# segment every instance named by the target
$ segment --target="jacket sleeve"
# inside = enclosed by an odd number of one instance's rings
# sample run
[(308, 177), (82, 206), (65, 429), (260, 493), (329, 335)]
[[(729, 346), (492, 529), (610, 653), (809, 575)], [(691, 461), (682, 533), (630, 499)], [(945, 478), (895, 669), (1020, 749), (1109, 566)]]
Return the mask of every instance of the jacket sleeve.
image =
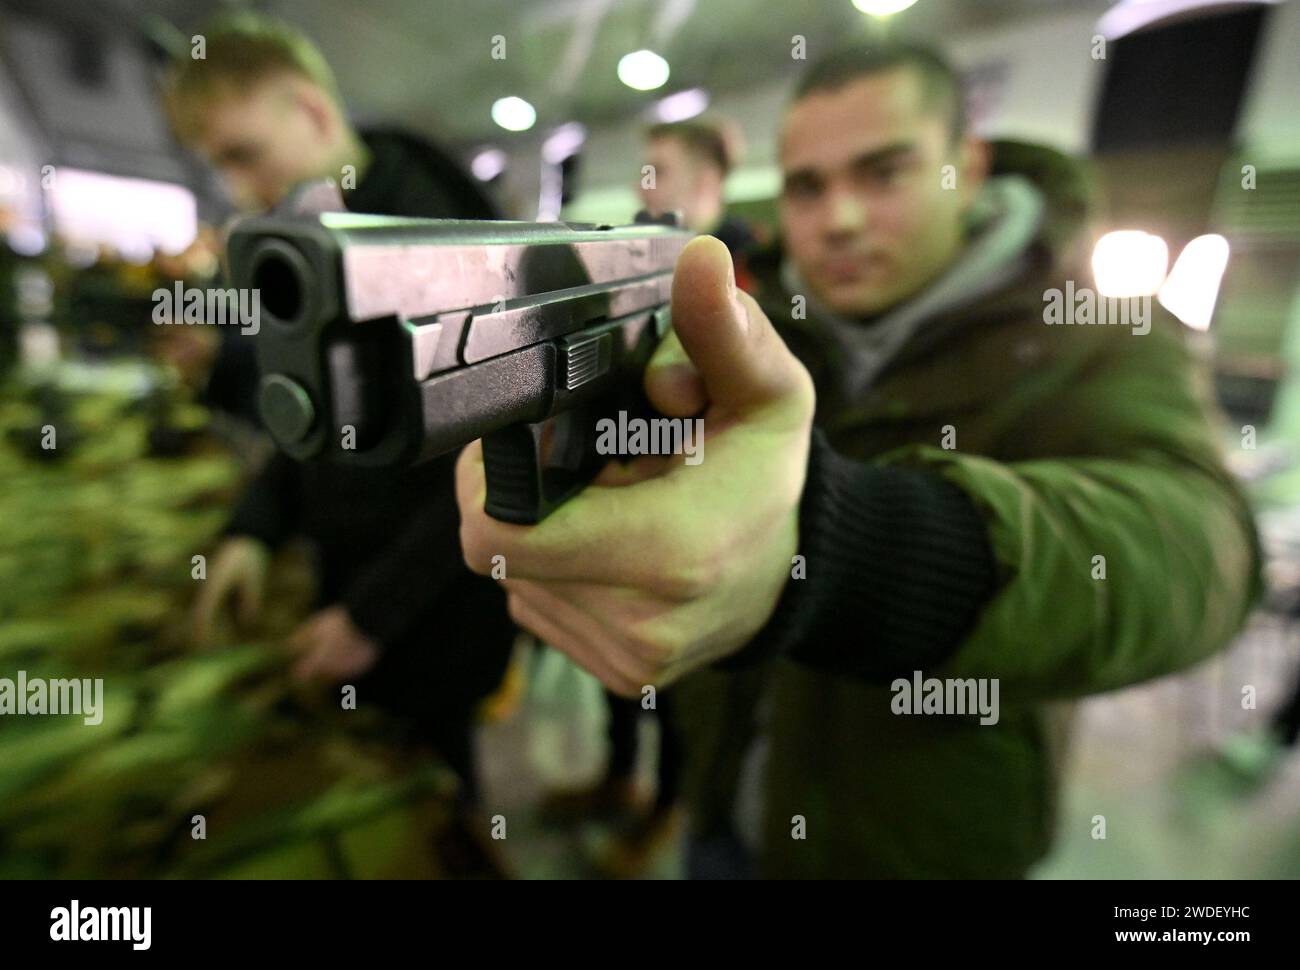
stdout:
[(430, 615), (450, 584), (468, 573), (460, 548), (459, 523), (450, 474), (440, 479), (447, 485), (430, 495), (399, 535), (359, 571), (344, 593), (343, 601), (353, 622), (367, 635), (383, 644), (394, 642), (415, 631), (422, 620)]
[(933, 676), (997, 678), (1004, 699), (1048, 699), (1108, 690), (1178, 670), (1207, 657), (1232, 639), (1261, 590), (1259, 546), (1246, 500), (1221, 461), (1206, 391), (1178, 334), (1155, 327), (1146, 335), (1110, 332), (1050, 394), (1044, 394), (1015, 423), (1015, 433), (1069, 443), (1050, 457), (1008, 462), (924, 446), (908, 446), (871, 463), (853, 462), (815, 443), (800, 514), (801, 552), (808, 550), (808, 580), (789, 582), (773, 617), (734, 665), (771, 653), (881, 684), (918, 668)]
[(301, 473), (298, 463), (277, 450), (253, 479), (241, 497), (225, 530), (227, 535), (248, 536), (260, 540), (272, 548), (279, 546), (296, 532), (299, 524), (298, 514)]
[[(964, 491), (980, 510), (999, 571), (999, 591), (984, 608), (973, 630), (952, 656), (941, 676), (1000, 678), (1003, 697), (1064, 697), (1114, 689), (1181, 669), (1205, 659), (1230, 641), (1263, 591), (1260, 547), (1248, 502), (1222, 461), (1208, 384), (1170, 323), (1143, 335), (1113, 334), (1128, 345), (1085, 364), (1059, 397), (1041, 402), (1039, 422), (1074, 422), (1074, 455), (1006, 463), (923, 448), (893, 458), (901, 463), (933, 470)], [(1036, 433), (1032, 420), (1023, 433)]]

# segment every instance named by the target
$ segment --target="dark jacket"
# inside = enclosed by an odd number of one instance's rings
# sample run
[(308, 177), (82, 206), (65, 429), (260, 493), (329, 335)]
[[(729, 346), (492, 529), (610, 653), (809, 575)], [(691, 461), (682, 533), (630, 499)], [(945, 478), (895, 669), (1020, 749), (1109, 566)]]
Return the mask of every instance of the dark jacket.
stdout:
[[(764, 742), (762, 868), (767, 875), (805, 877), (1021, 877), (1050, 847), (1073, 698), (1119, 688), (1188, 667), (1228, 644), (1260, 590), (1259, 552), (1248, 505), (1221, 462), (1205, 375), (1185, 345), (1182, 327), (1152, 302), (1155, 319), (1144, 336), (1125, 326), (1045, 325), (1045, 293), (1069, 280), (1092, 285), (1080, 244), (1078, 200), (1041, 175), (1062, 171), (1063, 156), (1016, 149), (1046, 200), (1045, 219), (1012, 264), (1009, 280), (928, 315), (864, 390), (852, 391), (853, 337), (812, 312), (800, 320), (775, 262), (754, 263), (761, 305), (814, 377), (818, 393), (814, 440), (800, 512), (800, 554), (806, 558), (806, 579), (791, 579), (766, 630), (724, 667), (685, 679), (677, 689), (690, 758), (688, 782), (699, 827), (724, 825), (749, 734)], [(991, 725), (972, 715), (893, 713), (894, 681), (918, 670), (927, 678), (998, 680), (1000, 717)]]
[[(324, 460), (299, 463), (278, 452), (250, 487), (236, 511), (228, 531), (260, 538), (273, 546), (294, 535), (311, 539), (319, 552), (322, 605), (342, 603), (360, 629), (381, 644), (385, 652), (377, 672), (388, 704), (410, 714), (466, 712), (500, 681), (514, 635), (500, 584), (473, 574), (464, 565), (459, 543), (459, 519), (454, 490), (454, 454), (411, 468), (377, 469), (337, 465)], [(498, 213), (481, 191), (435, 146), (398, 131), (362, 133), (373, 158), (356, 188), (346, 195), (349, 208), (360, 213), (437, 218), (494, 218)]]
[(498, 219), (502, 217), (479, 183), (466, 174), (457, 161), (432, 142), (396, 129), (370, 129), (359, 134), (371, 152), (371, 163), (354, 189), (344, 194), (349, 210), (361, 213), (429, 218), (480, 219)]

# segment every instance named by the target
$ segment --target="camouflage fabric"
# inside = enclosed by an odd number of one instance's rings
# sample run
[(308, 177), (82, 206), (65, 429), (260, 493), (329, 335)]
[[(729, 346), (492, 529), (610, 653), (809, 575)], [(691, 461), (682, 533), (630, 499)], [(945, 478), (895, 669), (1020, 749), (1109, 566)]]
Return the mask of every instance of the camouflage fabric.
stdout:
[[(364, 705), (344, 711), (336, 694), (293, 687), (287, 675), (287, 655), (274, 636), (290, 630), (308, 604), (309, 591), (272, 587), (266, 639), (199, 653), (186, 644), (188, 606), (198, 587), (192, 556), (211, 552), (239, 479), (238, 463), (208, 444), (171, 459), (148, 457), (149, 419), (125, 397), (94, 395), (73, 398), (55, 423), (54, 455), (42, 455), (32, 447), (33, 435), (50, 420), (12, 385), (0, 394), (0, 644), (0, 680), (101, 679), (100, 722), (89, 724), (79, 714), (0, 714), (0, 878), (220, 877), (225, 878), (435, 877), (444, 873), (439, 850), (457, 825), (454, 779), (432, 757), (391, 745), (382, 716)], [(180, 419), (202, 425), (202, 412), (181, 403)]]

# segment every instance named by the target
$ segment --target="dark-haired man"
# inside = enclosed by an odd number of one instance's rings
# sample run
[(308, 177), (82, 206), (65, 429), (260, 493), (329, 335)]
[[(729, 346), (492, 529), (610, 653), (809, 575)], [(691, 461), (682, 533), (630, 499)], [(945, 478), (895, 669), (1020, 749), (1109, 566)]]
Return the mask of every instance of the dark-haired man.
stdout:
[(1173, 320), (1157, 315), (1148, 328), (1045, 325), (1044, 299), (1068, 281), (1091, 285), (1079, 238), (1085, 193), (1068, 159), (1022, 146), (991, 150), (965, 130), (958, 79), (942, 58), (924, 49), (890, 45), (854, 49), (814, 64), (784, 114), (780, 139), (782, 251), (755, 269), (757, 300), (736, 291), (725, 247), (704, 237), (686, 246), (675, 272), (672, 311), (676, 338), (662, 348), (645, 381), (652, 402), (668, 416), (704, 415), (710, 459), (698, 465), (641, 459), (575, 498), (560, 515), (530, 530), (512, 531), (484, 516), (481, 450), (462, 453), (458, 487), (466, 561), (485, 572), (494, 553), (509, 557), (511, 614), (622, 693), (671, 682), (687, 734), (693, 828), (706, 838), (727, 831), (739, 792), (761, 791), (762, 825), (752, 835), (763, 874), (782, 876), (1022, 877), (1050, 846), (1071, 699), (1160, 676), (1201, 660), (1229, 642), (1259, 591), (1257, 543), (1247, 504), (1220, 461), (1206, 391)]

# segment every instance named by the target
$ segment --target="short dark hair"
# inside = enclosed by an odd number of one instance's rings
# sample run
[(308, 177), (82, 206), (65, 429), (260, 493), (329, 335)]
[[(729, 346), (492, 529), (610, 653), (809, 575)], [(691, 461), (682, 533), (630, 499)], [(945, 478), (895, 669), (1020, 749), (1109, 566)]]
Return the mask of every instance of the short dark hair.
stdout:
[(811, 94), (835, 90), (861, 78), (901, 68), (914, 70), (922, 81), (926, 106), (942, 105), (950, 118), (950, 138), (956, 142), (965, 132), (967, 122), (963, 84), (960, 75), (946, 57), (934, 48), (916, 44), (889, 41), (865, 43), (837, 50), (815, 62), (807, 69), (796, 86), (792, 101), (796, 102)]
[(717, 166), (724, 176), (730, 172), (733, 162), (726, 140), (718, 127), (702, 121), (662, 122), (651, 126), (646, 131), (647, 142), (669, 137), (676, 139), (694, 156)]

